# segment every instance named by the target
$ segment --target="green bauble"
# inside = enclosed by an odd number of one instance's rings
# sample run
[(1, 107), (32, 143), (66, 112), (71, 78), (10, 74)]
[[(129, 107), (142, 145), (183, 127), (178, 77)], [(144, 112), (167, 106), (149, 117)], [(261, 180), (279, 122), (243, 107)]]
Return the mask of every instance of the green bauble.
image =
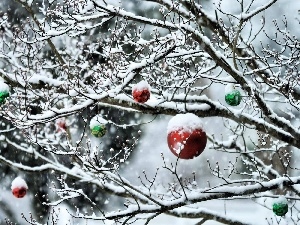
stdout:
[(273, 207), (273, 212), (278, 216), (284, 216), (288, 211), (288, 205), (285, 203), (274, 203), (272, 209)]
[(102, 124), (94, 126), (91, 130), (91, 133), (96, 137), (102, 137), (104, 136), (106, 132), (106, 128), (105, 125)]
[(233, 90), (225, 95), (225, 99), (226, 103), (230, 105), (231, 106), (236, 106), (240, 104), (242, 97), (239, 91), (237, 90)]
[(9, 92), (5, 91), (1, 92), (0, 93), (0, 104), (1, 104), (5, 103), (5, 100), (8, 96), (9, 98)]

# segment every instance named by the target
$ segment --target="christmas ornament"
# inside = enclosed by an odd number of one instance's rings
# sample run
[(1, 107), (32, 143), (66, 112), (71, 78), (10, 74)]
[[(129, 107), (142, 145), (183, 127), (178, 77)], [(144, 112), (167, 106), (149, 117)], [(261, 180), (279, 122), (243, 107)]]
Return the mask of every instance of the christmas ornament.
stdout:
[(6, 103), (5, 102), (5, 100), (8, 96), (9, 98), (10, 93), (9, 95), (9, 87), (4, 81), (1, 77), (0, 79), (0, 104)]
[(288, 203), (286, 198), (284, 197), (280, 197), (274, 201), (272, 207), (274, 214), (278, 216), (284, 216), (288, 211)]
[(236, 106), (240, 104), (242, 97), (239, 91), (235, 89), (233, 84), (227, 84), (226, 88), (225, 89), (225, 100), (228, 105), (232, 106)]
[(66, 122), (65, 119), (60, 118), (62, 119), (57, 119), (56, 122), (56, 129), (57, 127), (56, 131), (59, 133), (60, 132), (66, 132), (67, 128)]
[(207, 141), (207, 137), (205, 131), (203, 131), (202, 124), (200, 118), (195, 115), (191, 113), (185, 114), (178, 114), (171, 119), (168, 124), (168, 132), (167, 139), (168, 145), (172, 153), (176, 156), (182, 159), (191, 159), (200, 155), (204, 151)]
[(148, 83), (145, 81), (143, 80), (133, 86), (132, 91), (132, 95), (134, 100), (139, 103), (144, 103), (148, 101), (150, 97), (150, 87)]
[(11, 186), (12, 194), (17, 198), (22, 198), (26, 195), (28, 187), (25, 181), (25, 180), (20, 177), (16, 177), (12, 182)]
[(107, 121), (100, 116), (98, 115), (94, 117), (93, 117), (90, 122), (90, 126), (91, 132), (95, 137), (101, 137), (105, 135), (106, 131), (106, 127)]

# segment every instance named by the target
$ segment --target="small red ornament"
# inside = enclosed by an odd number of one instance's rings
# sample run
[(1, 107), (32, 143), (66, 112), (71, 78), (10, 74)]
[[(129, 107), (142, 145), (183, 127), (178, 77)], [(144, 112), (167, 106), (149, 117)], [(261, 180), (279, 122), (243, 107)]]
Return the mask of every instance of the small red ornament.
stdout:
[(12, 190), (12, 194), (17, 198), (22, 198), (26, 195), (27, 191), (27, 188), (23, 187), (19, 188), (17, 187)]
[(150, 88), (149, 84), (145, 81), (143, 80), (136, 84), (132, 89), (132, 94), (135, 101), (139, 103), (144, 103), (148, 101), (150, 97)]
[(67, 129), (66, 121), (63, 119), (59, 119), (56, 121), (56, 125), (57, 129), (56, 132), (65, 132)]
[(16, 177), (12, 182), (11, 186), (12, 194), (17, 198), (22, 198), (26, 195), (28, 187), (25, 181), (25, 180), (20, 177)]
[(186, 114), (179, 114), (172, 118), (169, 123), (168, 128), (168, 132), (167, 139), (168, 145), (172, 153), (176, 156), (182, 159), (192, 159), (200, 155), (204, 150), (206, 146), (207, 141), (207, 137), (205, 131), (203, 131), (202, 126), (200, 118), (193, 114), (190, 113)]

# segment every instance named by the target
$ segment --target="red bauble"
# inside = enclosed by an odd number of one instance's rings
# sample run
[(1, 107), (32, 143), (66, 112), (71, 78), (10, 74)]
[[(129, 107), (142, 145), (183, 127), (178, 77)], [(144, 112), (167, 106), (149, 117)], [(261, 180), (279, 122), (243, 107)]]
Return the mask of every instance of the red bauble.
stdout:
[(22, 198), (26, 195), (27, 191), (27, 188), (25, 187), (14, 187), (16, 188), (12, 189), (12, 194), (17, 198)]
[(62, 119), (60, 119), (56, 121), (56, 124), (57, 130), (55, 131), (60, 132), (65, 132), (67, 129), (66, 121)]
[(143, 80), (138, 83), (132, 88), (132, 95), (134, 100), (139, 103), (144, 103), (148, 101), (150, 97), (150, 87), (148, 83), (145, 81)]
[(140, 103), (144, 103), (148, 101), (150, 97), (150, 93), (149, 90), (145, 89), (143, 90), (137, 90), (133, 91), (133, 97), (135, 101)]
[(196, 129), (192, 131), (188, 131), (180, 129), (169, 132), (167, 137), (168, 145), (172, 153), (178, 157), (182, 159), (191, 159), (198, 156), (204, 151), (207, 141), (207, 137), (205, 132), (201, 129)]

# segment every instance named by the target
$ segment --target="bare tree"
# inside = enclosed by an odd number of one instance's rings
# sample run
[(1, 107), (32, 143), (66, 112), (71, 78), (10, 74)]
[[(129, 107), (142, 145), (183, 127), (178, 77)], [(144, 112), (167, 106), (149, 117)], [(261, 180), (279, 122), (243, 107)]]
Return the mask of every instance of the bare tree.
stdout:
[[(124, 5), (109, 0), (49, 0), (45, 1), (15, 0), (19, 8), (25, 10), (28, 16), (21, 25), (9, 19), (12, 15), (11, 11), (2, 13), (0, 20), (1, 29), (0, 42), (0, 76), (9, 87), (10, 93), (1, 106), (1, 115), (3, 122), (0, 138), (3, 144), (14, 147), (17, 157), (1, 150), (0, 161), (10, 168), (28, 173), (51, 172), (53, 184), (49, 187), (57, 193), (56, 197), (44, 199), (43, 205), (54, 206), (66, 201), (78, 208), (77, 213), (72, 213), (73, 218), (127, 224), (143, 219), (146, 224), (159, 215), (165, 214), (177, 217), (199, 219), (198, 225), (213, 220), (226, 224), (244, 225), (249, 223), (212, 210), (203, 209), (199, 203), (219, 199), (232, 202), (241, 199), (251, 199), (271, 209), (266, 200), (284, 195), (288, 200), (289, 211), (283, 218), (291, 224), (298, 224), (299, 177), (297, 165), (291, 160), (297, 157), (300, 146), (300, 135), (297, 119), (300, 101), (299, 76), (299, 41), (294, 26), (299, 26), (299, 19), (281, 15), (277, 22), (267, 15), (277, 10), (280, 0), (234, 0), (235, 9), (229, 11), (224, 5), (234, 2), (222, 0), (213, 4), (194, 0), (161, 0), (124, 2)], [(191, 113), (199, 117), (221, 118), (219, 126), (214, 132), (206, 132), (208, 141), (206, 149), (216, 153), (220, 152), (237, 157), (226, 164), (208, 161), (207, 166), (218, 181), (203, 187), (197, 185), (195, 172), (182, 178), (179, 166), (181, 159), (175, 156), (171, 163), (161, 154), (161, 166), (152, 178), (145, 170), (137, 185), (119, 173), (120, 167), (128, 161), (140, 138), (139, 132), (131, 133), (129, 129), (159, 115), (174, 115)], [(117, 132), (111, 132), (97, 143), (90, 136), (90, 122), (96, 113), (100, 115), (103, 127), (99, 136), (107, 129), (113, 130), (117, 128), (127, 129), (127, 136), (119, 136)], [(96, 192), (104, 192), (117, 198), (125, 206), (105, 211), (93, 193), (82, 188), (82, 184)], [(143, 103), (135, 102), (132, 96), (132, 89), (141, 79), (151, 86), (151, 99)], [(169, 171), (173, 183), (163, 184), (156, 181), (161, 171)], [(233, 98), (224, 100), (225, 86), (236, 93)], [(146, 116), (135, 121), (126, 120), (129, 113)], [(153, 13), (143, 14), (141, 4), (152, 7)], [(24, 219), (31, 224), (40, 224), (32, 217), (24, 214)], [(117, 144), (112, 148), (102, 144), (101, 140), (107, 140)], [(115, 109), (119, 116), (110, 116), (105, 109)], [(280, 224), (283, 219), (269, 219), (268, 224)], [(258, 139), (248, 136), (249, 131), (257, 131)], [(82, 213), (84, 205), (92, 207), (91, 212)], [(214, 134), (221, 130), (226, 134), (220, 137)], [(73, 201), (79, 197), (82, 204)]]

